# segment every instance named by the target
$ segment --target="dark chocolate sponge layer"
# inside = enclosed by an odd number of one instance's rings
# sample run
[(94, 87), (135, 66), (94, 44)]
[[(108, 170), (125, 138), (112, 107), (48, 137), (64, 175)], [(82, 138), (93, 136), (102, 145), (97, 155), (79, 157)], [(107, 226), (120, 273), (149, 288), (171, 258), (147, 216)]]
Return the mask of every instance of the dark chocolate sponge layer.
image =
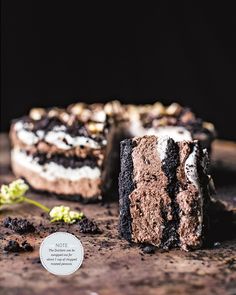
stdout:
[(167, 154), (162, 164), (162, 169), (167, 177), (168, 179), (168, 184), (166, 189), (171, 199), (171, 203), (173, 219), (169, 221), (164, 211), (163, 214), (163, 218), (165, 221), (165, 227), (163, 231), (162, 246), (164, 248), (176, 247), (179, 246), (179, 235), (178, 231), (179, 223), (179, 206), (175, 198), (177, 193), (179, 189), (179, 184), (176, 175), (176, 170), (180, 164), (179, 151), (179, 147), (177, 143), (172, 139), (168, 139)]
[(37, 161), (40, 165), (42, 165), (50, 162), (54, 162), (59, 165), (61, 165), (66, 168), (73, 168), (71, 169), (80, 168), (86, 166), (93, 168), (97, 167), (97, 160), (96, 158), (91, 156), (92, 155), (88, 155), (87, 158), (82, 158), (74, 156), (67, 157), (61, 154), (56, 154), (50, 155), (43, 153), (36, 153), (32, 155)]
[(120, 223), (119, 225), (121, 234), (126, 240), (131, 241), (131, 232), (132, 234), (131, 221), (132, 223), (130, 212), (130, 202), (129, 197), (130, 193), (134, 190), (133, 175), (132, 176), (133, 170), (132, 151), (133, 147), (133, 143), (131, 139), (127, 139), (122, 141), (120, 147), (121, 145), (121, 151), (120, 155), (121, 163), (121, 171), (119, 177), (119, 192), (120, 200), (119, 198), (120, 210)]
[[(201, 162), (199, 160), (197, 163), (197, 169), (199, 177), (199, 182), (202, 189), (202, 193), (204, 197), (203, 200), (203, 241), (204, 245), (209, 243), (208, 238), (209, 237), (210, 223), (211, 221), (209, 215), (210, 205), (211, 207), (212, 203), (210, 196), (212, 192), (210, 192), (210, 187), (208, 186), (209, 182), (209, 176), (208, 178), (209, 170), (209, 160), (207, 156), (206, 170), (204, 172), (201, 166)], [(199, 148), (199, 159), (201, 159), (204, 157), (203, 150)]]

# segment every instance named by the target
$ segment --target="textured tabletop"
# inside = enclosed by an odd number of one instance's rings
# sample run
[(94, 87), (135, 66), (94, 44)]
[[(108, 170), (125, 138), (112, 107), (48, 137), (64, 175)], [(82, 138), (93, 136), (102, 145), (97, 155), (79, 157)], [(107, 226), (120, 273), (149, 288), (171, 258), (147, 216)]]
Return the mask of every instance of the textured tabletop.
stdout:
[[(58, 200), (55, 196), (31, 192), (30, 196), (50, 207), (63, 203), (74, 209), (80, 209), (89, 217), (96, 221), (103, 233), (95, 234), (81, 234), (77, 224), (71, 225), (51, 224), (41, 212), (30, 205), (21, 204), (0, 209), (0, 293), (5, 295), (12, 294), (26, 295), (31, 294), (55, 294), (59, 295), (66, 294), (85, 294), (89, 295), (102, 294), (169, 294), (173, 295), (178, 294), (236, 294), (236, 237), (229, 240), (221, 241), (211, 248), (186, 253), (179, 250), (164, 251), (158, 250), (153, 254), (144, 254), (138, 246), (130, 245), (119, 237), (117, 228), (118, 224), (118, 203), (84, 205), (80, 203)], [(44, 237), (55, 231), (67, 231), (76, 235), (82, 241), (85, 251), (85, 259), (81, 268), (75, 274), (65, 277), (55, 276), (47, 272), (40, 263), (38, 249)], [(212, 163), (212, 174), (214, 178), (217, 191), (217, 198), (225, 201), (232, 207), (236, 207), (236, 143), (221, 141), (216, 141), (213, 146)], [(17, 234), (7, 228), (3, 227), (2, 221), (6, 216), (26, 218), (34, 223), (37, 229), (36, 233), (23, 236)], [(0, 170), (1, 174), (0, 179), (1, 184), (12, 181), (14, 177), (10, 170), (9, 144), (7, 136), (2, 134), (0, 138)], [(21, 242), (26, 240), (34, 246), (34, 251), (29, 253), (21, 253), (17, 255), (13, 253), (5, 254), (2, 249), (9, 239), (15, 239)]]

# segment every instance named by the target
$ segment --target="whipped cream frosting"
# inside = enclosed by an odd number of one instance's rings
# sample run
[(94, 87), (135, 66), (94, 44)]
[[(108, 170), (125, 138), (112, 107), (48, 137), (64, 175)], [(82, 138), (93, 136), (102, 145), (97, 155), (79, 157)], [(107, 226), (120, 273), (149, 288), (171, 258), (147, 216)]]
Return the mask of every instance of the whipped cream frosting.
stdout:
[(18, 138), (24, 143), (28, 145), (33, 145), (37, 143), (42, 139), (44, 135), (44, 131), (40, 130), (38, 130), (36, 134), (34, 132), (27, 130), (27, 128), (29, 124), (27, 123), (23, 123), (20, 121), (14, 125), (14, 127), (17, 133)]
[(193, 139), (192, 138), (191, 134), (186, 128), (178, 126), (166, 126), (164, 127), (159, 127), (156, 129), (152, 128), (148, 130), (147, 135), (155, 135), (159, 137), (166, 136), (170, 137), (171, 138), (175, 141), (177, 142), (185, 140), (185, 141), (189, 141)]
[[(94, 140), (88, 137), (83, 136), (79, 136), (73, 137), (66, 132), (65, 126), (56, 126), (50, 131), (46, 133), (42, 130), (38, 130), (34, 132), (27, 130), (28, 124), (20, 121), (15, 124), (14, 127), (17, 133), (18, 138), (24, 143), (28, 145), (32, 145), (37, 144), (41, 139), (48, 143), (56, 146), (61, 149), (66, 150), (82, 145), (94, 149), (101, 149), (101, 144)], [(102, 140), (102, 145), (106, 145), (106, 140)]]
[(156, 128), (151, 128), (147, 129), (143, 127), (140, 121), (136, 120), (135, 120), (131, 122), (130, 131), (132, 135), (133, 136), (137, 136), (154, 135), (159, 137), (166, 136), (171, 138), (177, 142), (185, 140), (188, 141), (192, 140), (192, 136), (190, 132), (185, 128), (181, 126), (160, 126)]

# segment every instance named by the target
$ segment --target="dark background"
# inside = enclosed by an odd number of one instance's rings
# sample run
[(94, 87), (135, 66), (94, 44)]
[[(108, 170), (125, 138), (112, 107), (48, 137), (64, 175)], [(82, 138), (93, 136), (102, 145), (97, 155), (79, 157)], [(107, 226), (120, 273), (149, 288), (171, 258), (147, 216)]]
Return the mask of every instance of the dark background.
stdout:
[(221, 138), (236, 140), (236, 118), (234, 104), (236, 97), (235, 9), (224, 4), (207, 6), (194, 6), (192, 1), (183, 2), (179, 1), (162, 1), (155, 7), (120, 6), (115, 2), (111, 1), (112, 6), (101, 7), (100, 2), (93, 3), (89, 1), (87, 7), (79, 5), (80, 1), (20, 1), (4, 0), (2, 4), (2, 89), (1, 112), (1, 130), (7, 130), (11, 119), (25, 114), (32, 106), (63, 106), (79, 100), (89, 102), (102, 101), (117, 98), (126, 103), (149, 103), (158, 99), (167, 104), (174, 100), (189, 106), (200, 116), (215, 123)]

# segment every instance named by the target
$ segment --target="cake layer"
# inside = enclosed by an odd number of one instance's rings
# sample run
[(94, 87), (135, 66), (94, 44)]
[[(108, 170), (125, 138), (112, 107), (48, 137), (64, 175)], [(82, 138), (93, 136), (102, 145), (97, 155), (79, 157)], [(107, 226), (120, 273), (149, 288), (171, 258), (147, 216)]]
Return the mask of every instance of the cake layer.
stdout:
[(85, 165), (78, 168), (65, 167), (52, 161), (50, 162), (45, 162), (44, 164), (40, 164), (38, 159), (31, 156), (24, 152), (17, 149), (13, 149), (11, 154), (12, 160), (12, 168), (15, 174), (18, 176), (24, 177), (33, 188), (40, 190), (44, 190), (58, 194), (68, 194), (79, 195), (84, 198), (92, 198), (97, 197), (101, 195), (101, 169), (98, 167), (92, 167)]
[(87, 158), (88, 156), (100, 158), (102, 160), (103, 160), (106, 146), (98, 149), (93, 149), (87, 146), (79, 146), (73, 147), (67, 150), (58, 148), (56, 145), (50, 144), (44, 141), (40, 141), (36, 144), (32, 145), (28, 145), (22, 142), (19, 138), (15, 130), (14, 129), (14, 124), (10, 132), (11, 141), (13, 146), (26, 151), (32, 154), (41, 153), (43, 153), (51, 155), (55, 154), (56, 155), (62, 155), (67, 157), (71, 157), (75, 156), (76, 157)]
[(12, 169), (16, 176), (24, 177), (29, 184), (36, 190), (45, 191), (53, 193), (60, 195), (64, 195), (69, 197), (72, 196), (77, 196), (77, 200), (79, 198), (84, 201), (97, 200), (101, 199), (101, 183), (100, 179), (96, 179), (82, 178), (78, 180), (72, 181), (68, 179), (63, 178), (59, 178), (51, 181), (44, 178), (39, 175), (35, 172), (24, 167), (13, 161), (12, 164)]
[(11, 154), (12, 160), (16, 163), (18, 163), (26, 168), (39, 174), (44, 178), (49, 180), (53, 180), (59, 178), (64, 178), (72, 181), (74, 180), (78, 180), (82, 178), (86, 178), (95, 179), (101, 177), (101, 172), (100, 168), (96, 166), (92, 168), (89, 166), (85, 165), (78, 168), (66, 167), (57, 163), (53, 161), (49, 161), (44, 163), (40, 163), (40, 159), (36, 157), (29, 155), (23, 151), (17, 149), (13, 149)]
[(132, 150), (134, 145), (132, 139), (127, 139), (123, 141), (122, 140), (120, 145), (121, 149), (120, 151), (121, 167), (119, 177), (119, 198), (120, 218), (119, 222), (121, 235), (128, 241), (132, 241), (132, 221), (130, 211), (130, 201), (129, 196), (135, 188), (135, 184), (133, 178), (133, 169)]
[(132, 241), (146, 243), (150, 241), (156, 246), (160, 246), (161, 242), (165, 239), (164, 226), (163, 226), (169, 219), (173, 218), (171, 210), (171, 199), (167, 191), (168, 179), (161, 167), (161, 159), (157, 152), (157, 142), (155, 137), (145, 137), (134, 140), (135, 146), (132, 151), (133, 171), (133, 180), (135, 184), (135, 188), (129, 196), (130, 202), (130, 211), (132, 222)]
[(207, 173), (207, 156), (201, 149), (197, 142), (176, 142), (172, 139), (167, 137), (144, 136), (144, 137), (131, 140), (126, 140), (121, 143), (121, 170), (119, 182), (120, 204), (120, 229), (121, 233), (127, 240), (142, 243), (149, 243), (162, 248), (180, 247), (185, 250), (199, 248), (203, 243), (206, 230), (206, 209), (210, 198), (208, 186), (209, 179)]
[(84, 166), (87, 166), (93, 168), (97, 167), (101, 167), (102, 162), (99, 158), (92, 156), (89, 155), (85, 158), (74, 156), (66, 156), (62, 154), (53, 154), (41, 153), (37, 152), (32, 154), (26, 151), (16, 148), (15, 149), (15, 150), (19, 150), (23, 152), (27, 155), (29, 156), (36, 161), (37, 161), (38, 164), (43, 165), (49, 163), (55, 163), (55, 164), (63, 166), (65, 168), (72, 168), (72, 169), (76, 168), (80, 168)]
[[(168, 137), (162, 137), (158, 139), (157, 146), (157, 152), (161, 160), (160, 166), (165, 175), (167, 179), (167, 186), (165, 189), (170, 199), (170, 214), (166, 214), (165, 209), (163, 214), (164, 216), (165, 224), (164, 222), (163, 236), (161, 244), (163, 248), (175, 247), (179, 246), (179, 234), (178, 229), (180, 220), (179, 215), (179, 209), (180, 211), (179, 205), (176, 199), (176, 194), (179, 190), (179, 185), (178, 180), (176, 175), (176, 171), (180, 165), (179, 152), (179, 145), (172, 139)], [(157, 140), (155, 137), (155, 141)]]

